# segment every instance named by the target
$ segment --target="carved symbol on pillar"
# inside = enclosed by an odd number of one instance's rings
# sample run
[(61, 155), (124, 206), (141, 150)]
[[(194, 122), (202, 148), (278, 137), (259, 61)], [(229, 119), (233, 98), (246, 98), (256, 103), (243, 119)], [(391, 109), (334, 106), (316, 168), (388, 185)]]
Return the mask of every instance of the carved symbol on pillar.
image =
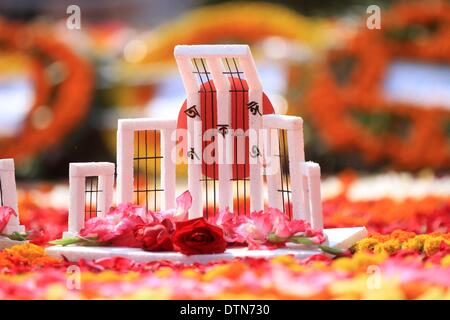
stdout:
[(217, 125), (218, 129), (218, 131), (224, 138), (225, 136), (228, 132), (229, 125), (223, 124), (219, 124)]
[(250, 156), (253, 158), (259, 157), (261, 154), (259, 149), (257, 145), (253, 145), (251, 149)]
[(258, 114), (262, 116), (262, 115), (260, 111), (260, 107), (258, 103), (254, 101), (250, 101), (247, 105), (249, 110), (250, 111), (252, 115), (254, 115)]
[(192, 161), (194, 158), (194, 157), (198, 160), (200, 160), (193, 147), (189, 149), (191, 150), (187, 153), (187, 155)]
[(184, 111), (187, 116), (191, 118), (200, 117), (200, 115), (196, 107), (196, 105), (193, 105), (193, 106), (189, 108)]

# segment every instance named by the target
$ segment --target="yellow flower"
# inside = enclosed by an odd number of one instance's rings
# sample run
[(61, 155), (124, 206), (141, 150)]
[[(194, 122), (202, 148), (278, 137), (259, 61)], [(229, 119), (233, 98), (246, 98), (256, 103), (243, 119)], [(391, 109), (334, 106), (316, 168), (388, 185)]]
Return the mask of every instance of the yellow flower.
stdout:
[(79, 291), (75, 290), (74, 291), (68, 290), (66, 286), (58, 283), (59, 284), (52, 284), (47, 287), (44, 296), (46, 300), (57, 300), (68, 299), (72, 300), (76, 299), (80, 299), (79, 294), (78, 296)]
[(431, 255), (439, 251), (439, 247), (444, 238), (440, 237), (430, 237), (425, 240), (423, 248), (423, 252), (427, 255)]
[(379, 299), (388, 300), (397, 300), (406, 299), (405, 295), (397, 281), (394, 279), (388, 279), (380, 282), (380, 288), (372, 288), (366, 287), (366, 289), (362, 295), (361, 298), (365, 300), (381, 300)]
[[(292, 271), (297, 272), (306, 271), (307, 267), (300, 265), (296, 259), (292, 256), (286, 255), (282, 255), (271, 259), (272, 264), (280, 264)], [(316, 266), (320, 269), (319, 265), (320, 266), (324, 264), (320, 262), (310, 265), (310, 268), (314, 264), (314, 269)]]
[(358, 252), (358, 251), (362, 251), (366, 250), (373, 251), (374, 247), (374, 246), (378, 244), (378, 240), (370, 237), (367, 237), (357, 242), (354, 246), (354, 250)]
[(442, 288), (438, 287), (432, 287), (428, 289), (423, 294), (418, 297), (417, 298), (417, 299), (422, 300), (437, 300), (446, 299), (446, 290)]
[(82, 272), (81, 275), (81, 280), (82, 282), (87, 281), (85, 282), (92, 281), (110, 282), (119, 281), (132, 281), (138, 279), (140, 275), (136, 272), (119, 273), (111, 270), (106, 270), (98, 273), (88, 272)]
[(402, 244), (402, 248), (405, 249), (410, 249), (415, 250), (421, 252), (423, 248), (423, 246), (424, 240), (419, 239), (418, 237), (414, 237), (414, 238), (409, 239), (404, 243)]
[(356, 278), (345, 280), (341, 280), (331, 283), (328, 289), (335, 299), (360, 299), (361, 294), (365, 290), (367, 286), (366, 279), (363, 277), (354, 277)]
[(450, 267), (450, 254), (447, 254), (446, 256), (442, 258), (441, 263), (442, 266), (445, 267)]
[(143, 300), (167, 300), (171, 298), (172, 294), (171, 290), (168, 288), (160, 288), (154, 289), (142, 288), (144, 289), (139, 289), (132, 293), (118, 297), (118, 299)]
[(201, 277), (201, 274), (198, 272), (192, 269), (186, 269), (182, 271), (181, 270), (181, 275), (186, 278), (199, 279), (200, 281)]
[(332, 264), (332, 267), (336, 269), (343, 270), (351, 272), (363, 271), (365, 272), (368, 266), (373, 265), (377, 265), (384, 261), (388, 257), (385, 252), (378, 254), (373, 254), (365, 252), (357, 252), (351, 257), (344, 257), (336, 259)]
[(214, 267), (209, 270), (204, 274), (203, 279), (205, 281), (211, 281), (219, 277), (224, 277), (232, 279), (239, 277), (247, 268), (248, 267), (244, 264), (240, 262), (235, 262), (231, 263), (222, 265), (218, 265)]
[(399, 240), (395, 239), (392, 239), (388, 240), (375, 246), (374, 251), (374, 253), (378, 254), (382, 253), (386, 252), (384, 253), (392, 254), (401, 249), (401, 244)]
[(11, 264), (32, 265), (41, 266), (54, 263), (61, 261), (56, 258), (48, 256), (45, 252), (44, 248), (34, 244), (28, 243), (23, 243), (25, 244), (16, 245), (10, 248), (6, 248), (0, 252), (0, 266), (7, 267), (11, 266)]
[(160, 268), (154, 272), (154, 275), (161, 278), (165, 278), (171, 276), (173, 274), (174, 270), (169, 267), (162, 267)]

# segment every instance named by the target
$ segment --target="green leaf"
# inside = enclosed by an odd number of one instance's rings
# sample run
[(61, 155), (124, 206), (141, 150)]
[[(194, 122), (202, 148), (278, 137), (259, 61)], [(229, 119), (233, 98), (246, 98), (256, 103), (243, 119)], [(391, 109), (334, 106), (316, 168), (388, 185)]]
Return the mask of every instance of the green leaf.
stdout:
[(27, 240), (29, 233), (25, 232), (19, 233), (21, 232), (13, 232), (12, 234), (8, 236), (10, 240), (23, 241)]
[(273, 233), (270, 233), (268, 236), (268, 240), (273, 243), (280, 243), (285, 242), (289, 239), (286, 238), (283, 238), (279, 237)]
[(311, 245), (315, 245), (315, 243), (310, 239), (306, 237), (302, 236), (293, 236), (289, 238), (289, 242), (298, 243), (296, 244)]
[(65, 246), (75, 244), (82, 246), (105, 246), (111, 244), (108, 242), (103, 242), (97, 241), (97, 238), (86, 238), (80, 236), (74, 237), (60, 239), (48, 242), (51, 244)]
[(270, 234), (269, 236), (269, 241), (273, 242), (272, 241), (271, 239), (273, 239), (279, 242), (281, 241), (279, 240), (287, 241), (295, 243), (300, 244), (311, 246), (316, 246), (325, 253), (326, 253), (338, 256), (343, 254), (344, 252), (343, 250), (324, 245), (318, 245), (314, 243), (311, 239), (303, 236), (293, 236), (287, 239), (280, 238), (275, 235), (271, 236)]
[(48, 243), (55, 245), (60, 245), (65, 246), (73, 244), (77, 244), (83, 241), (85, 241), (84, 240), (78, 237), (71, 237), (69, 238), (65, 238), (51, 241)]
[(2, 236), (9, 238), (10, 240), (19, 241), (24, 241), (28, 239), (29, 233), (25, 232), (23, 232), (21, 233), (16, 231), (10, 234), (0, 234)]
[(319, 245), (318, 247), (324, 252), (330, 254), (338, 256), (342, 255), (344, 252), (343, 250), (336, 248), (331, 247), (324, 245)]

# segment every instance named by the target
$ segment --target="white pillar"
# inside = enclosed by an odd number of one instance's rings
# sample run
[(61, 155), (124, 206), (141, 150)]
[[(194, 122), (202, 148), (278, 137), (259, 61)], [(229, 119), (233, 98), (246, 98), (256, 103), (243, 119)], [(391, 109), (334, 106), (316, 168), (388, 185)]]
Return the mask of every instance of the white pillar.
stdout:
[(133, 202), (133, 179), (134, 145), (134, 131), (129, 128), (121, 119), (118, 123), (117, 140), (117, 203), (120, 204)]
[(12, 216), (3, 231), (6, 234), (10, 234), (14, 232), (24, 232), (25, 230), (24, 226), (20, 225), (18, 206), (17, 193), (15, 177), (15, 172), (14, 159), (0, 159), (0, 175), (2, 190), (2, 197), (4, 206), (9, 206), (16, 212), (17, 216)]
[(305, 213), (302, 209), (302, 201), (303, 187), (301, 179), (300, 165), (305, 159), (304, 149), (303, 134), (302, 128), (297, 128), (292, 130), (287, 130), (287, 134), (289, 158), (290, 185), (292, 193), (293, 218), (306, 220), (307, 218)]
[(72, 237), (78, 234), (80, 230), (84, 227), (85, 196), (85, 177), (79, 176), (69, 176), (69, 196), (70, 198), (69, 203), (68, 226), (68, 231), (63, 234), (64, 238), (68, 237)]
[(97, 204), (99, 213), (98, 216), (105, 216), (109, 211), (113, 203), (114, 185), (114, 172), (109, 175), (102, 175), (98, 177), (99, 190), (102, 190), (99, 194), (99, 203)]
[(219, 210), (223, 210), (228, 207), (229, 209), (233, 210), (232, 169), (232, 163), (233, 135), (231, 131), (231, 104), (230, 83), (228, 77), (224, 77), (223, 72), (223, 65), (220, 58), (215, 58), (207, 61), (207, 62), (212, 74), (216, 90), (217, 104), (217, 121), (216, 142), (216, 161), (218, 162), (219, 184)]
[(308, 192), (309, 197), (310, 211), (310, 222), (312, 227), (316, 229), (323, 230), (323, 217), (321, 197), (320, 180), (320, 167), (317, 163), (311, 162), (304, 162), (302, 170), (307, 177), (309, 193)]
[(161, 130), (161, 153), (163, 157), (161, 164), (161, 186), (164, 191), (162, 194), (161, 209), (164, 210), (175, 208), (176, 204), (176, 159), (172, 159), (173, 150), (176, 146), (175, 139), (176, 128), (167, 129)]
[(278, 129), (266, 128), (265, 127), (267, 135), (266, 138), (266, 142), (264, 150), (264, 154), (268, 162), (266, 166), (266, 171), (268, 194), (268, 203), (270, 207), (278, 209), (282, 211), (284, 210), (283, 205), (281, 192), (278, 190), (281, 190), (281, 175), (280, 158), (277, 156), (280, 151), (279, 148), (279, 140)]
[(69, 168), (69, 206), (68, 227), (68, 231), (63, 234), (63, 238), (75, 237), (84, 226), (85, 216), (86, 196), (85, 198), (86, 184), (86, 177), (98, 177), (98, 201), (96, 204), (96, 211), (99, 211), (99, 216), (102, 216), (106, 214), (113, 203), (113, 195), (114, 173), (115, 167), (114, 163), (102, 162), (91, 162), (87, 163), (70, 163)]
[(246, 56), (238, 59), (247, 78), (247, 83), (249, 88), (248, 93), (248, 105), (256, 103), (259, 112), (252, 112), (249, 109), (249, 128), (250, 132), (249, 137), (249, 147), (250, 153), (255, 148), (259, 149), (260, 156), (254, 157), (249, 157), (250, 177), (250, 211), (261, 211), (264, 207), (264, 201), (262, 189), (263, 184), (262, 159), (262, 144), (259, 138), (259, 132), (262, 127), (263, 99), (263, 93), (261, 81), (257, 73), (255, 64), (250, 52), (250, 49), (247, 47), (248, 52)]

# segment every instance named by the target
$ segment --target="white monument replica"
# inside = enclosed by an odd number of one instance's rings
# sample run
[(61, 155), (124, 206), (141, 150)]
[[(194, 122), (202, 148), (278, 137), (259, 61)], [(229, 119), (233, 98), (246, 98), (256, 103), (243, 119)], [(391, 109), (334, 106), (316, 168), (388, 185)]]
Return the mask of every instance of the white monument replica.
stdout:
[(19, 241), (11, 240), (7, 237), (2, 235), (9, 235), (15, 232), (23, 233), (25, 230), (24, 226), (20, 225), (19, 216), (16, 186), (15, 175), (15, 168), (13, 159), (0, 159), (0, 206), (7, 206), (11, 208), (16, 212), (17, 216), (12, 216), (7, 224), (3, 230), (1, 230), (0, 241), (0, 249), (22, 243)]
[[(187, 134), (182, 156), (187, 163), (188, 185), (178, 190), (189, 190), (192, 196), (192, 205), (189, 211), (189, 218), (215, 215), (218, 210), (228, 208), (235, 214), (246, 214), (264, 209), (264, 205), (280, 209), (292, 218), (308, 221), (314, 228), (323, 229), (323, 222), (320, 189), (320, 168), (318, 164), (305, 161), (303, 138), (303, 120), (299, 117), (272, 114), (270, 103), (264, 95), (261, 83), (249, 47), (245, 45), (181, 45), (175, 47), (174, 53), (187, 96), (186, 104), (180, 113), (180, 119), (184, 119)], [(175, 208), (177, 176), (177, 136), (181, 120), (169, 119), (141, 118), (119, 120), (117, 138), (117, 182), (116, 203), (136, 203), (155, 210)], [(70, 163), (70, 203), (68, 231), (63, 235), (67, 238), (78, 234), (87, 217), (104, 215), (113, 203), (114, 163)], [(187, 263), (243, 257), (267, 257), (289, 254), (302, 258), (317, 254), (319, 250), (296, 246), (273, 250), (249, 250), (245, 248), (231, 248), (220, 254), (212, 254), (188, 256), (175, 252), (148, 252), (141, 249), (120, 247), (85, 247), (73, 246), (53, 246), (46, 249), (49, 254), (75, 260), (80, 258), (93, 259), (109, 256), (123, 256), (137, 261), (174, 260)], [(329, 246), (346, 249), (368, 234), (364, 227), (324, 229)], [(207, 160), (206, 150), (214, 149)]]

